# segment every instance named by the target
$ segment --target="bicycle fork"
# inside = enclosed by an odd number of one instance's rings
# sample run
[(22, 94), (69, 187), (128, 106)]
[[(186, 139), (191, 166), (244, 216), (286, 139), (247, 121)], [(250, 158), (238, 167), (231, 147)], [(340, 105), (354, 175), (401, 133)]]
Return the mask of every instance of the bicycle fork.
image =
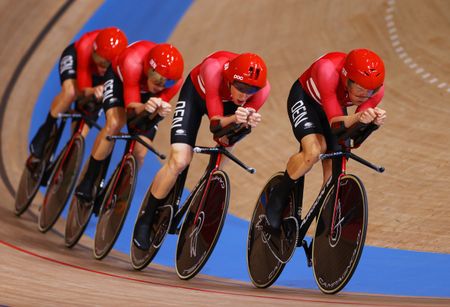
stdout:
[[(118, 173), (115, 177), (113, 183), (112, 181), (111, 191), (114, 191), (118, 183), (119, 178), (122, 171), (124, 167), (126, 159), (126, 156), (130, 154), (132, 155), (136, 144), (136, 140), (132, 139), (129, 144), (130, 145), (127, 145), (125, 150), (126, 154), (125, 153), (120, 163), (120, 165)], [(114, 195), (113, 193), (110, 193), (107, 200), (106, 204), (107, 206), (105, 210), (109, 209), (111, 202), (112, 199)]]
[(214, 162), (214, 168), (212, 163), (210, 163), (211, 170), (210, 168), (209, 174), (207, 178), (206, 185), (202, 193), (202, 196), (199, 207), (197, 210), (194, 222), (194, 227), (198, 226), (197, 225), (197, 221), (199, 220), (199, 216), (202, 211), (211, 182), (212, 177), (214, 173), (214, 171), (218, 170), (222, 159), (222, 155), (220, 154), (213, 154), (211, 157), (211, 162)]

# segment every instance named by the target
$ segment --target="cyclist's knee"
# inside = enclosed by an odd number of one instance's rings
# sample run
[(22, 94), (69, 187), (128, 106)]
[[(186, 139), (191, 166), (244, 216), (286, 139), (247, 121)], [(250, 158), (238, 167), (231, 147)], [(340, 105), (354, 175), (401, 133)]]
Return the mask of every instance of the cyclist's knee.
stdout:
[(113, 116), (111, 116), (107, 118), (107, 123), (106, 121), (105, 129), (107, 134), (110, 135), (118, 134), (122, 128), (125, 124), (125, 121), (123, 120), (119, 117)]
[(147, 149), (145, 147), (141, 146), (136, 146), (135, 148), (134, 155), (138, 164), (139, 169), (143, 164), (147, 153)]
[(71, 80), (67, 80), (63, 82), (61, 91), (61, 95), (65, 102), (71, 102), (75, 101), (77, 94), (75, 83)]
[(190, 163), (192, 159), (192, 154), (190, 151), (184, 150), (172, 150), (170, 157), (169, 163), (169, 167), (174, 171), (177, 173), (181, 173)]
[(320, 160), (319, 159), (320, 154), (325, 152), (326, 148), (322, 148), (321, 144), (317, 142), (318, 143), (309, 144), (309, 146), (305, 147), (303, 150), (303, 155), (305, 163), (311, 166), (311, 167)]

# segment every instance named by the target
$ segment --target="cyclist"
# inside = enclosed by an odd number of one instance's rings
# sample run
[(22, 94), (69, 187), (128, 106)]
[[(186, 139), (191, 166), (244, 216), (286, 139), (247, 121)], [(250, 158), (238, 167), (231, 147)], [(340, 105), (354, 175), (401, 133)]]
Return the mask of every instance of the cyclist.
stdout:
[(30, 145), (30, 151), (33, 156), (38, 159), (42, 159), (44, 152), (45, 145), (52, 131), (56, 124), (58, 114), (66, 112), (73, 101), (87, 96), (94, 95), (97, 99), (101, 99), (103, 90), (103, 83), (105, 80), (105, 72), (121, 51), (125, 49), (128, 43), (126, 35), (119, 29), (115, 27), (111, 27), (101, 30), (97, 30), (86, 33), (77, 41), (69, 45), (62, 53), (59, 63), (59, 72), (61, 84), (61, 90), (52, 102), (50, 110), (45, 121), (34, 136)]
[[(114, 143), (107, 140), (107, 136), (118, 134), (129, 119), (145, 110), (150, 113), (157, 112), (163, 118), (171, 112), (171, 106), (168, 102), (181, 89), (184, 63), (181, 53), (171, 44), (158, 44), (143, 40), (132, 44), (123, 51), (118, 58), (117, 63), (113, 64), (106, 74), (107, 80), (104, 85), (103, 109), (106, 115), (106, 124), (96, 138), (88, 164), (87, 170), (76, 190), (76, 195), (88, 204), (92, 201), (95, 194), (94, 183), (100, 174), (102, 177), (109, 164), (109, 159)], [(143, 164), (147, 150), (142, 144), (136, 144), (135, 153), (139, 167)], [(156, 124), (152, 129), (146, 131), (142, 137), (147, 143), (151, 143), (155, 136), (157, 128)]]
[[(191, 162), (193, 155), (193, 149), (201, 122), (202, 116), (206, 113), (210, 120), (210, 131), (214, 133), (231, 124), (242, 124), (249, 128), (256, 127), (261, 120), (261, 115), (257, 112), (265, 102), (270, 92), (270, 86), (267, 80), (267, 71), (265, 63), (258, 55), (251, 53), (238, 54), (225, 51), (219, 51), (210, 55), (192, 70), (189, 78), (187, 78), (180, 93), (180, 97), (175, 109), (171, 129), (171, 152), (168, 160), (156, 175), (151, 186), (151, 194), (148, 202), (136, 224), (133, 236), (133, 242), (139, 249), (148, 250), (150, 246), (150, 228), (156, 209), (168, 194), (175, 183), (179, 175)], [(225, 138), (216, 139), (224, 145), (234, 145)]]
[[(358, 122), (365, 123), (373, 123), (379, 126), (384, 124), (386, 117), (386, 111), (377, 107), (384, 95), (384, 85), (385, 70), (383, 60), (375, 52), (365, 49), (354, 49), (347, 54), (339, 52), (328, 53), (317, 60), (294, 82), (289, 95), (287, 105), (288, 113), (294, 134), (300, 145), (300, 151), (290, 157), (282, 180), (271, 192), (266, 210), (270, 230), (276, 232), (280, 229), (282, 212), (287, 202), (288, 195), (297, 180), (308, 172), (319, 159), (319, 155), (333, 148), (334, 139), (329, 125), (337, 125), (349, 127)], [(331, 160), (322, 161), (324, 183), (331, 175), (332, 169)], [(345, 108), (353, 105), (357, 107), (354, 114), (348, 115)]]

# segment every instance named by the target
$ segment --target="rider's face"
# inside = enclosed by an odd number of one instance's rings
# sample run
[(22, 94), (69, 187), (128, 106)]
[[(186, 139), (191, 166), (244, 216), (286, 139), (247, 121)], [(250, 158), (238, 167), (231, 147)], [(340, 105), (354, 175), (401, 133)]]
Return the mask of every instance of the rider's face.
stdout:
[(147, 75), (147, 85), (150, 92), (154, 94), (158, 93), (162, 91), (166, 88), (172, 87), (177, 81), (178, 80), (173, 80), (167, 79), (152, 69), (150, 69)]
[(111, 64), (109, 61), (99, 55), (95, 52), (92, 53), (92, 58), (95, 64), (100, 75), (101, 76), (105, 76), (103, 75), (107, 72), (106, 71)]
[(242, 92), (238, 90), (235, 86), (231, 85), (230, 88), (231, 95), (233, 103), (240, 106), (244, 105), (248, 99), (253, 95), (251, 94), (247, 94)]
[(358, 105), (360, 105), (366, 101), (371, 97), (377, 92), (379, 88), (374, 90), (369, 90), (364, 88), (358, 84), (350, 80), (349, 80), (347, 84), (348, 84), (348, 90), (349, 98), (353, 104)]

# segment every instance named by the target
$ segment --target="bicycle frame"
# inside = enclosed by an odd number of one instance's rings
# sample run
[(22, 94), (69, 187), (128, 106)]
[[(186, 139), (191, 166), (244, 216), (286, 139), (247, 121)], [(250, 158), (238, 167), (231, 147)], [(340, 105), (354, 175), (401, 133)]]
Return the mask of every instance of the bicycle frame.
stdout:
[[(218, 145), (215, 147), (205, 147), (197, 146), (193, 148), (193, 153), (202, 153), (211, 155), (208, 165), (206, 168), (204, 173), (181, 207), (177, 209), (176, 213), (174, 215), (173, 222), (169, 232), (173, 234), (178, 230), (178, 226), (182, 218), (186, 212), (193, 197), (198, 189), (205, 180), (208, 180), (202, 196), (202, 203), (196, 215), (196, 222), (198, 219), (198, 215), (203, 207), (204, 200), (214, 171), (218, 170), (222, 161), (222, 156), (224, 155), (247, 171), (252, 174), (257, 171), (253, 168), (249, 167), (243, 163), (232, 154), (223, 146)], [(187, 175), (187, 170), (186, 168), (180, 176), (181, 187), (178, 193), (175, 206), (178, 205), (180, 201), (182, 192)]]
[[(138, 136), (136, 135), (121, 134), (123, 135), (107, 136), (107, 140), (111, 141), (114, 140), (126, 140), (127, 142), (123, 156), (120, 162), (119, 173), (120, 174), (124, 166), (124, 164), (128, 155), (133, 155), (134, 150), (137, 142), (143, 145), (148, 149), (157, 155), (159, 158), (164, 159), (167, 157), (157, 151)], [(117, 184), (117, 182), (120, 176), (116, 176), (113, 183), (112, 189), (114, 190)], [(108, 199), (108, 205), (112, 199)], [(108, 196), (112, 198), (112, 195)]]
[[(334, 203), (332, 227), (331, 234), (334, 234), (336, 212), (338, 200), (340, 181), (342, 177), (346, 174), (347, 168), (347, 160), (351, 158), (358, 162), (375, 170), (380, 173), (384, 171), (384, 167), (377, 166), (350, 152), (351, 147), (342, 146), (342, 150), (327, 154), (320, 155), (320, 160), (333, 159), (332, 164), (332, 174), (320, 191), (317, 197), (304, 219), (301, 219), (304, 181), (304, 176), (299, 179), (299, 181), (294, 188), (294, 201), (295, 211), (297, 215), (297, 219), (301, 222), (299, 227), (298, 242), (301, 243), (312, 222), (318, 215), (321, 207), (324, 205), (324, 202), (329, 193), (334, 193)], [(336, 191), (332, 191), (336, 188)]]

